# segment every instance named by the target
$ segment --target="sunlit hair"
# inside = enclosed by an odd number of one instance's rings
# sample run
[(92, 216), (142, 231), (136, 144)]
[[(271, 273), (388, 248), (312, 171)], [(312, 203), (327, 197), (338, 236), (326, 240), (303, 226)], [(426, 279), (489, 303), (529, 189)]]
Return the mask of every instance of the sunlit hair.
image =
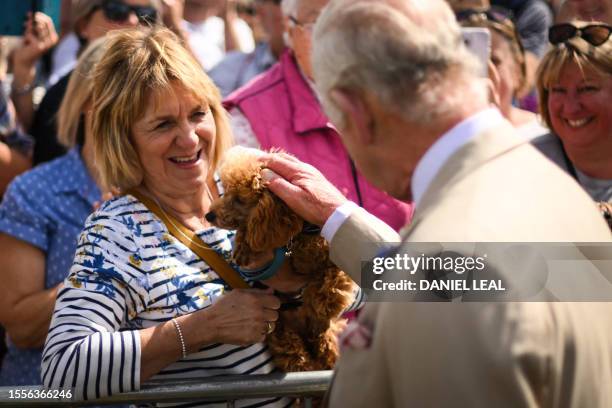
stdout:
[(471, 16), (466, 20), (461, 22), (461, 25), (465, 27), (479, 27), (486, 28), (502, 36), (509, 44), (514, 59), (519, 68), (517, 86), (515, 90), (515, 96), (522, 93), (527, 85), (527, 72), (525, 51), (514, 23), (508, 18), (499, 21), (492, 21), (484, 14), (475, 14)]
[(77, 64), (70, 77), (65, 94), (59, 109), (57, 118), (58, 128), (58, 141), (66, 147), (70, 148), (74, 146), (78, 143), (83, 143), (83, 140), (78, 140), (79, 127), (81, 123), (80, 119), (86, 104), (91, 100), (93, 92), (93, 79), (91, 75), (95, 65), (100, 59), (104, 51), (105, 38), (100, 38), (89, 45), (79, 58)]
[(109, 35), (107, 50), (96, 68), (94, 76), (94, 116), (92, 128), (95, 160), (103, 185), (124, 190), (135, 187), (142, 182), (143, 175), (141, 160), (133, 146), (132, 133), (134, 124), (144, 115), (148, 103), (159, 103), (156, 99), (160, 93), (178, 85), (194, 95), (202, 104), (209, 107), (213, 115), (216, 128), (216, 136), (211, 144), (208, 156), (211, 167), (209, 171), (214, 171), (222, 154), (231, 144), (231, 133), (227, 119), (227, 114), (222, 105), (219, 91), (190, 52), (186, 50), (176, 35), (164, 27), (151, 30), (137, 29), (116, 30)]
[(316, 84), (323, 106), (330, 119), (342, 129), (345, 119), (340, 109), (330, 98), (330, 92), (336, 89), (359, 95), (370, 92), (388, 109), (415, 123), (431, 124), (438, 122), (440, 118), (452, 115), (474, 104), (485, 104), (487, 100), (487, 91), (483, 81), (478, 80), (480, 66), (476, 58), (464, 46), (459, 26), (448, 4), (441, 0), (415, 0), (408, 2), (369, 0), (331, 0), (315, 24), (312, 58)]
[[(603, 44), (599, 46), (593, 46), (579, 36), (576, 36), (562, 43), (552, 46), (542, 59), (537, 72), (536, 84), (539, 96), (539, 107), (540, 113), (549, 128), (553, 130), (550, 114), (548, 107), (549, 89), (560, 81), (562, 71), (567, 64), (576, 64), (582, 72), (586, 69), (592, 69), (612, 80), (612, 36)], [(593, 23), (579, 21), (575, 21), (571, 23), (579, 28)]]

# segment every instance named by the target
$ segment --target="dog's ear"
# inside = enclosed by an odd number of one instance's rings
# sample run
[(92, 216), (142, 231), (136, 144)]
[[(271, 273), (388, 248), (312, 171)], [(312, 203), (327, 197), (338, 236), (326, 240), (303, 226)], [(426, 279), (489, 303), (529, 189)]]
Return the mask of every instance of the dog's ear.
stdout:
[(258, 204), (252, 211), (248, 219), (245, 239), (249, 246), (255, 251), (259, 252), (281, 247), (287, 244), (291, 238), (301, 231), (303, 224), (303, 220), (292, 211), (278, 198), (268, 191), (264, 191)]

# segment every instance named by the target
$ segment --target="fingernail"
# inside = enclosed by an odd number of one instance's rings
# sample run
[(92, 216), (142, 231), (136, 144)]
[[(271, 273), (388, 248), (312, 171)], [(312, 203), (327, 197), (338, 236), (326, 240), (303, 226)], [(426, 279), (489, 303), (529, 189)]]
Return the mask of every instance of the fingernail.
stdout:
[(263, 180), (268, 182), (272, 181), (280, 176), (271, 170), (269, 169), (263, 169), (262, 172), (262, 176)]

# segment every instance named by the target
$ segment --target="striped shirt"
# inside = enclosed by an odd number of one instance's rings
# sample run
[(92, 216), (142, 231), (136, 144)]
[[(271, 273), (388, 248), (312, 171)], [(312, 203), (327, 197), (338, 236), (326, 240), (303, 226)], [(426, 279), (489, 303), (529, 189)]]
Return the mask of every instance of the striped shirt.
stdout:
[[(216, 273), (180, 242), (170, 235), (164, 224), (141, 203), (131, 195), (111, 199), (89, 217), (79, 239), (73, 266), (58, 296), (42, 359), (42, 378), (45, 388), (73, 388), (75, 396), (82, 399), (91, 399), (140, 389), (141, 344), (138, 330), (154, 326), (178, 316), (187, 314), (208, 307), (225, 292), (226, 286)], [(268, 374), (274, 370), (271, 356), (265, 344), (258, 343), (248, 346), (238, 346), (223, 344), (211, 344), (168, 366), (151, 379), (157, 380), (202, 377), (235, 374)], [(198, 231), (200, 238), (223, 256), (230, 256), (233, 232), (215, 228)], [(239, 400), (236, 406), (287, 406), (292, 402), (288, 399), (271, 398), (255, 400)], [(214, 406), (218, 404), (190, 402), (171, 406)]]

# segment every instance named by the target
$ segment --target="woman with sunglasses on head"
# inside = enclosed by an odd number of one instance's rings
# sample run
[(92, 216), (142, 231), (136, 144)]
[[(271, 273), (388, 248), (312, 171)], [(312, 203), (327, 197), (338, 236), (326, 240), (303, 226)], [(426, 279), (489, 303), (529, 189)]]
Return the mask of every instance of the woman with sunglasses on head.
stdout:
[[(608, 25), (600, 23), (573, 22), (554, 25), (549, 32), (549, 37), (552, 47), (544, 57), (538, 71), (537, 85), (540, 96), (540, 107), (541, 113), (552, 133), (537, 139), (532, 143), (545, 155), (574, 177), (596, 202), (610, 203), (612, 200), (612, 28)], [(609, 207), (601, 204), (602, 212), (611, 226)]]
[[(63, 67), (53, 69), (57, 71), (52, 76), (57, 82), (49, 88), (34, 116), (30, 132), (36, 143), (34, 149), (33, 161), (34, 165), (50, 160), (64, 154), (66, 150), (57, 139), (56, 114), (65, 92), (71, 71), (75, 63), (78, 53), (85, 48), (88, 44), (112, 30), (162, 22), (162, 0), (73, 0), (71, 8), (74, 35), (65, 36), (57, 47), (56, 52), (61, 54), (61, 58), (54, 58), (54, 63), (59, 62)], [(178, 35), (182, 33), (180, 27), (176, 26), (175, 30)], [(66, 44), (70, 48), (66, 51)]]
[(549, 131), (541, 125), (536, 115), (530, 111), (524, 110), (514, 105), (518, 95), (526, 88), (526, 56), (518, 34), (508, 12), (500, 8), (492, 8), (484, 10), (462, 10), (456, 13), (457, 18), (464, 27), (485, 27), (491, 32), (491, 62), (496, 69), (498, 80), (496, 84), (496, 88), (499, 99), (499, 108), (502, 113), (517, 129), (520, 135), (529, 139), (545, 134)]

